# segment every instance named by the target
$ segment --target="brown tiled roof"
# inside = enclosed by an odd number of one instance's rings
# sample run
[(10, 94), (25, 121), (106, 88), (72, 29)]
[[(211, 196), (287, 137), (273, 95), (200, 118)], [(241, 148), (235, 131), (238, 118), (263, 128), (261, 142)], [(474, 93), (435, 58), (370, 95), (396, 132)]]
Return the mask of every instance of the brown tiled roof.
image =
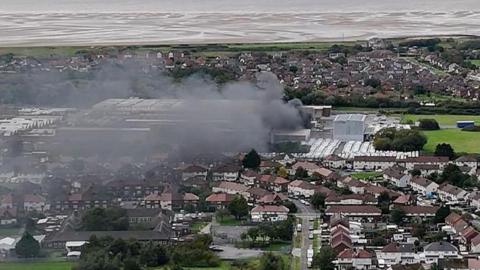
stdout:
[(232, 201), (235, 197), (235, 195), (224, 193), (214, 193), (210, 195), (205, 199), (208, 202), (222, 202), (224, 203)]
[(365, 250), (361, 249), (346, 249), (344, 250), (338, 254), (337, 258), (372, 258), (373, 256), (373, 254)]
[(200, 198), (196, 195), (192, 193), (185, 193), (183, 197), (183, 200), (186, 201), (198, 201), (199, 199)]
[(396, 157), (388, 156), (355, 156), (353, 160), (355, 161), (374, 162), (394, 162), (396, 161)]
[(480, 234), (478, 234), (478, 235), (474, 237), (471, 241), (471, 244), (474, 246), (480, 245)]
[(419, 176), (415, 176), (411, 179), (411, 183), (412, 182), (419, 185), (423, 187), (426, 187), (433, 183), (435, 183), (434, 182), (426, 178)]
[(402, 195), (398, 197), (398, 198), (393, 201), (394, 204), (406, 204), (412, 200), (412, 195), (408, 194), (404, 195)]
[(438, 207), (427, 206), (411, 205), (406, 205), (404, 206), (399, 206), (407, 215), (412, 214), (410, 215), (421, 214), (423, 215), (428, 214), (435, 214), (438, 209)]
[(449, 159), (448, 157), (438, 156), (419, 156), (417, 157), (410, 157), (405, 160), (408, 163), (446, 163), (450, 160)]
[(218, 183), (217, 187), (225, 189), (236, 190), (234, 191), (244, 192), (248, 190), (250, 188), (246, 186), (238, 183), (225, 181), (222, 181)]
[(445, 184), (440, 185), (438, 189), (446, 193), (451, 194), (456, 196), (457, 195), (463, 192), (465, 192), (466, 191), (458, 187), (451, 185), (447, 183), (443, 183)]
[(454, 212), (451, 212), (445, 219), (445, 223), (450, 224), (448, 225), (452, 225), (454, 224), (461, 219), (463, 218), (458, 214)]
[(475, 155), (464, 155), (462, 156), (461, 156), (454, 161), (456, 162), (477, 162), (477, 156)]
[(334, 206), (329, 206), (326, 211), (326, 213), (334, 214), (339, 213), (354, 213), (352, 214), (359, 213), (366, 213), (377, 214), (381, 214), (381, 210), (378, 208), (374, 206), (370, 205), (332, 205)]
[(377, 202), (373, 195), (367, 194), (349, 194), (347, 195), (332, 195), (326, 198), (325, 201), (328, 202), (339, 202), (343, 200), (360, 200), (365, 203), (366, 202)]
[(252, 209), (251, 212), (273, 212), (288, 213), (289, 211), (290, 210), (286, 207), (282, 205), (258, 205)]

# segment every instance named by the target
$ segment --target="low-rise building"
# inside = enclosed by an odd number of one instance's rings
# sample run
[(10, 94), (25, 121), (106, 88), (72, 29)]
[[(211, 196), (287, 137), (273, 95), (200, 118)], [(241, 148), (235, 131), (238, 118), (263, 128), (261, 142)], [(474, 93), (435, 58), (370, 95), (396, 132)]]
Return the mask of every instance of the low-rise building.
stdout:
[(286, 207), (282, 205), (258, 205), (252, 209), (250, 213), (251, 217), (252, 222), (272, 222), (286, 220), (288, 217), (289, 209)]
[(414, 244), (408, 243), (402, 243), (392, 242), (383, 247), (381, 250), (376, 252), (377, 258), (379, 265), (389, 266), (397, 264), (408, 264), (417, 263), (420, 261), (419, 254), (416, 252)]
[(346, 218), (350, 220), (359, 221), (367, 221), (371, 222), (377, 220), (382, 214), (381, 210), (375, 206), (371, 205), (333, 205), (326, 208), (325, 214), (329, 217), (335, 217)]
[(410, 184), (411, 188), (416, 192), (425, 196), (428, 196), (437, 191), (437, 190), (439, 186), (438, 184), (426, 178), (420, 176), (416, 176), (411, 178)]
[(458, 248), (456, 247), (452, 244), (448, 242), (444, 241), (437, 241), (439, 242), (434, 242), (429, 244), (424, 247), (425, 262), (428, 263), (438, 263), (438, 259), (443, 259), (458, 258), (459, 254)]
[(366, 270), (373, 268), (373, 254), (363, 249), (347, 249), (340, 252), (337, 256), (337, 261), (338, 269), (343, 270), (351, 269)]
[(390, 167), (393, 167), (396, 163), (396, 157), (384, 156), (355, 156), (353, 160), (353, 169), (356, 170), (380, 170), (378, 169), (384, 170)]
[(437, 192), (439, 199), (445, 202), (453, 203), (457, 203), (460, 201), (464, 201), (468, 193), (464, 190), (460, 188), (447, 183), (444, 183), (438, 187)]
[(397, 187), (401, 188), (405, 188), (409, 185), (411, 177), (411, 175), (405, 173), (396, 166), (394, 167), (388, 168), (384, 170), (383, 175), (384, 179), (389, 181), (392, 184)]

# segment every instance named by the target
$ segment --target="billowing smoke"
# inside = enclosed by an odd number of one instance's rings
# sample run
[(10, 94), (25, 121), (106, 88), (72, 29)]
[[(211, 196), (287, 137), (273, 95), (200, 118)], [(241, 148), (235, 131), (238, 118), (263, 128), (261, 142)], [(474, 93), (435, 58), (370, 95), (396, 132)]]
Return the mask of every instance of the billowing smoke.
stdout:
[[(108, 98), (126, 98), (135, 97), (166, 100), (165, 111), (153, 113), (118, 112), (116, 107), (100, 110), (93, 109), (89, 114), (79, 113), (69, 120), (70, 126), (78, 129), (60, 129), (53, 145), (56, 150), (64, 154), (89, 155), (93, 154), (114, 156), (131, 155), (139, 158), (165, 151), (184, 157), (201, 153), (245, 151), (254, 148), (260, 151), (267, 150), (271, 130), (301, 128), (302, 120), (297, 107), (283, 101), (283, 88), (274, 74), (265, 72), (256, 74), (256, 82), (235, 82), (219, 85), (205, 75), (195, 74), (180, 81), (159, 73), (154, 79), (143, 80), (144, 76), (139, 68), (107, 66), (97, 72), (94, 79), (83, 85), (72, 86), (68, 94), (56, 106), (88, 106)], [(148, 127), (151, 131), (146, 135), (141, 132), (131, 132), (130, 129)], [(91, 127), (106, 128), (114, 128), (114, 130), (97, 132)]]

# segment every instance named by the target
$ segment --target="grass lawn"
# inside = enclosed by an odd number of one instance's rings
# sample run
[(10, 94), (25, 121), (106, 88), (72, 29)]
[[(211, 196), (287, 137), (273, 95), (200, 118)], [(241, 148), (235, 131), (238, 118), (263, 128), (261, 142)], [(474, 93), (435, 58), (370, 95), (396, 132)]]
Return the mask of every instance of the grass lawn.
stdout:
[(265, 251), (273, 251), (288, 252), (290, 248), (291, 244), (290, 242), (276, 242), (272, 243), (268, 246), (262, 249)]
[(6, 237), (19, 236), (19, 234), (20, 228), (12, 227), (14, 228), (0, 228), (0, 238)]
[(479, 67), (480, 67), (480, 59), (475, 59), (477, 60), (470, 60), (470, 64), (471, 63)]
[(293, 264), (291, 269), (296, 270), (300, 270), (301, 268), (301, 264), (300, 257), (294, 257), (293, 260)]
[(0, 270), (70, 270), (73, 264), (74, 263), (68, 262), (10, 262), (6, 263), (0, 263)]
[(193, 233), (196, 233), (203, 229), (208, 223), (208, 222), (203, 221), (199, 221), (197, 222), (193, 222), (191, 225), (191, 229)]
[(217, 222), (222, 225), (231, 226), (241, 225), (243, 221), (242, 220), (238, 220), (234, 217), (230, 215), (231, 216), (226, 216), (221, 219), (217, 217)]
[(441, 125), (443, 125), (456, 126), (456, 122), (466, 120), (464, 121), (472, 120), (476, 122), (476, 124), (480, 124), (480, 116), (478, 115), (417, 115), (407, 114), (402, 116), (402, 122), (404, 123), (409, 120), (416, 121), (420, 119), (434, 119)]
[(437, 144), (442, 143), (449, 143), (453, 148), (457, 152), (476, 153), (480, 153), (480, 132), (471, 132), (463, 131), (460, 129), (440, 129), (442, 130), (430, 131), (422, 131), (427, 137), (428, 141), (424, 148), (425, 151), (434, 152)]
[(381, 172), (371, 171), (360, 171), (358, 172), (353, 172), (351, 175), (352, 178), (357, 179), (368, 179), (375, 178), (379, 177), (383, 175)]
[(317, 230), (319, 227), (319, 220), (317, 217), (314, 221), (313, 228), (314, 226), (314, 230)]

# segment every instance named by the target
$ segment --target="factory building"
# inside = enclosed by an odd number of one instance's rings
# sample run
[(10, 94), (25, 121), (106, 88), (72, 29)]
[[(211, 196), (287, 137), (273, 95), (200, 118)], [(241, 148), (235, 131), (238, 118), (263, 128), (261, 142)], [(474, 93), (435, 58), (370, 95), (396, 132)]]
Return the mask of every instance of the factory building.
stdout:
[(365, 123), (366, 115), (360, 114), (341, 114), (336, 116), (333, 122), (333, 137), (335, 140), (346, 141), (364, 141)]

